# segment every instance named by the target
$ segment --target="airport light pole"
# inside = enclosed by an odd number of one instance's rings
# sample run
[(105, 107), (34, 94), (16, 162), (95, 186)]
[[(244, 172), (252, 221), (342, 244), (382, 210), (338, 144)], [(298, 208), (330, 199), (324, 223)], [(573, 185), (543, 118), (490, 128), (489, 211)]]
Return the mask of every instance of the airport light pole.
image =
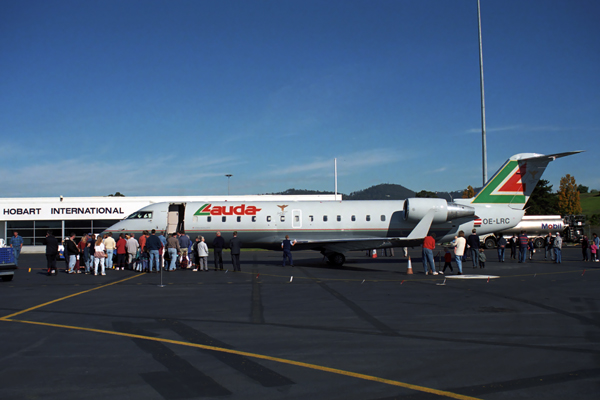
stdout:
[(230, 179), (232, 175), (233, 174), (228, 174), (224, 175), (228, 178), (228, 197), (230, 193)]
[(483, 62), (482, 55), (482, 42), (481, 27), (480, 4), (480, 0), (477, 0), (478, 22), (479, 44), (480, 77), (481, 105), (482, 138), (482, 157), (483, 179), (483, 186), (485, 186), (487, 179), (487, 157), (486, 134), (485, 109), (484, 88)]

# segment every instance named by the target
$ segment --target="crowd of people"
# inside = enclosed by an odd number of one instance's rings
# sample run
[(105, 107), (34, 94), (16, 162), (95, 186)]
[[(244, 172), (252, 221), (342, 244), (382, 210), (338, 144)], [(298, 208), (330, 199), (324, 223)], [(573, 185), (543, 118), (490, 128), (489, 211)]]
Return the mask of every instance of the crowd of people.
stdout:
[[(425, 273), (435, 275), (444, 274), (447, 268), (453, 273), (452, 261), (455, 261), (458, 270), (457, 275), (463, 275), (463, 263), (470, 256), (474, 268), (484, 268), (487, 258), (484, 249), (480, 247), (480, 239), (474, 228), (470, 237), (465, 238), (465, 233), (461, 230), (449, 246), (444, 248), (444, 266), (442, 270), (436, 272), (433, 254), (435, 247), (435, 234), (431, 234), (424, 239), (422, 249), (423, 264)], [(536, 250), (534, 238), (529, 238), (524, 230), (518, 235), (515, 234), (507, 240), (501, 235), (497, 235), (496, 241), (498, 258), (498, 262), (504, 263), (506, 248), (510, 248), (510, 259), (518, 259), (518, 263), (524, 263), (527, 259), (533, 261)], [(558, 232), (555, 237), (549, 232), (544, 240), (544, 260), (550, 260), (557, 264), (562, 262), (562, 253), (563, 239)], [(583, 261), (600, 262), (598, 255), (600, 247), (600, 239), (597, 234), (594, 232), (591, 240), (584, 235), (581, 242)]]
[[(64, 258), (66, 265), (66, 274), (80, 274), (105, 275), (107, 270), (131, 270), (141, 272), (175, 271), (177, 269), (189, 269), (193, 271), (208, 271), (208, 246), (203, 236), (198, 236), (193, 240), (183, 231), (169, 234), (167, 239), (163, 232), (157, 233), (154, 229), (150, 231), (144, 231), (137, 240), (134, 233), (123, 233), (115, 240), (112, 233), (101, 235), (91, 233), (84, 235), (78, 242), (74, 233), (63, 240)], [(224, 248), (230, 248), (234, 271), (241, 271), (240, 262), (241, 242), (235, 231), (227, 247), (225, 241), (220, 232), (216, 232), (212, 245), (214, 249), (214, 271), (223, 270), (223, 262), (222, 253)], [(45, 240), (47, 264), (47, 274), (51, 276), (57, 276), (57, 260), (59, 256), (59, 241), (53, 236), (52, 231), (48, 231)]]

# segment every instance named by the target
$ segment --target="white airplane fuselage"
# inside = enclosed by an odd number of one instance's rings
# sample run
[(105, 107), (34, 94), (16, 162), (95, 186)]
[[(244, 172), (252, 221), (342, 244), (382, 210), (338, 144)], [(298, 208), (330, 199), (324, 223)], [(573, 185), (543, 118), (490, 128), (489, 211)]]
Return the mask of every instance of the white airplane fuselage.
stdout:
[[(298, 241), (301, 247), (319, 249), (332, 246), (327, 241), (354, 240), (354, 244), (341, 246), (349, 250), (359, 250), (383, 247), (395, 247), (394, 242), (387, 239), (407, 237), (419, 222), (406, 219), (405, 200), (383, 201), (340, 201), (238, 202), (186, 203), (184, 217), (176, 227), (167, 228), (170, 203), (159, 203), (150, 205), (138, 211), (142, 218), (137, 218), (136, 214), (114, 225), (108, 230), (117, 235), (122, 232), (132, 232), (139, 236), (142, 231), (154, 229), (169, 232), (182, 229), (192, 238), (199, 235), (204, 236), (209, 246), (218, 230), (226, 241), (232, 237), (232, 232), (236, 230), (245, 247), (278, 249), (285, 235)], [(434, 222), (428, 232), (435, 233), (437, 243), (451, 242), (461, 229), (468, 235), (475, 226), (479, 234), (487, 234), (511, 228), (519, 223), (524, 211), (512, 209), (506, 205), (482, 205), (473, 207), (475, 216), (454, 219), (450, 221)], [(374, 238), (381, 238), (381, 244), (371, 243)], [(361, 245), (361, 238), (368, 239), (368, 245)], [(444, 203), (443, 199), (434, 199)]]

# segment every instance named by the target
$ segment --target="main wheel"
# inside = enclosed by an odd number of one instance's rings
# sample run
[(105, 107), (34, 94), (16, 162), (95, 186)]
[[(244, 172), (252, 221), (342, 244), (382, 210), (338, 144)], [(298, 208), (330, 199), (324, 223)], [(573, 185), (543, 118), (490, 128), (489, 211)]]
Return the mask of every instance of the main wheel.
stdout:
[(345, 261), (345, 257), (344, 254), (340, 253), (334, 253), (328, 256), (328, 261), (332, 264), (336, 266), (341, 266), (343, 265)]

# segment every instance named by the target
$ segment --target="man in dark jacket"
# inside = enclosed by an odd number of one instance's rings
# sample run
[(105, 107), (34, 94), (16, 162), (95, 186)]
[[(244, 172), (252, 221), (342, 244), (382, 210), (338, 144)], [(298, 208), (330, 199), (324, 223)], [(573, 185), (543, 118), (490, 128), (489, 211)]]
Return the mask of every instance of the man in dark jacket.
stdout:
[(222, 253), (223, 249), (225, 246), (225, 241), (221, 235), (221, 232), (216, 232), (216, 236), (214, 239), (212, 244), (214, 248), (214, 267), (216, 272), (217, 270), (217, 266), (219, 266), (220, 270), (223, 270), (223, 264)]
[(68, 253), (68, 273), (70, 274), (75, 273), (74, 268), (76, 264), (77, 260), (77, 256), (78, 256), (80, 252), (74, 240), (75, 238), (75, 233), (71, 233), (70, 237), (65, 241), (65, 259)]
[(162, 242), (156, 235), (155, 229), (152, 229), (151, 234), (146, 240), (145, 244), (150, 254), (149, 271), (151, 274), (153, 271), (153, 266), (156, 266), (156, 272), (160, 272), (160, 261), (159, 252), (162, 246)]
[(505, 250), (507, 243), (506, 239), (504, 238), (502, 234), (497, 234), (498, 240), (497, 238), (497, 242), (498, 256), (499, 262), (504, 262), (505, 252)]
[(48, 276), (50, 276), (54, 273), (56, 277), (57, 275), (56, 262), (56, 258), (58, 254), (58, 241), (53, 235), (52, 231), (48, 231), (44, 242), (46, 246), (47, 271)]
[(242, 241), (237, 237), (237, 231), (233, 231), (233, 237), (230, 241), (229, 245), (231, 253), (233, 267), (235, 271), (241, 271), (240, 264), (240, 257)]
[(480, 241), (479, 237), (476, 233), (476, 229), (472, 229), (472, 234), (468, 237), (467, 242), (470, 248), (470, 252), (472, 259), (473, 264), (473, 268), (477, 268), (478, 261), (479, 255), (479, 245)]

